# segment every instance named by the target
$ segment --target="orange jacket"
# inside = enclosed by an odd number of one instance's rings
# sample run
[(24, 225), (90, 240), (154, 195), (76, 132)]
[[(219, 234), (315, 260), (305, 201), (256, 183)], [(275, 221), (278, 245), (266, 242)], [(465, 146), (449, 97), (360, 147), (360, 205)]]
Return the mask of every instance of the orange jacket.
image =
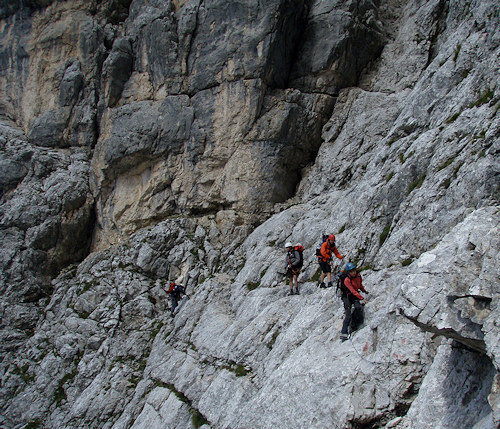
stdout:
[(335, 246), (336, 245), (331, 245), (329, 240), (326, 240), (322, 245), (320, 250), (322, 259), (325, 262), (331, 259), (332, 257), (332, 251), (338, 259), (342, 259), (344, 257), (340, 255), (340, 254), (338, 250)]

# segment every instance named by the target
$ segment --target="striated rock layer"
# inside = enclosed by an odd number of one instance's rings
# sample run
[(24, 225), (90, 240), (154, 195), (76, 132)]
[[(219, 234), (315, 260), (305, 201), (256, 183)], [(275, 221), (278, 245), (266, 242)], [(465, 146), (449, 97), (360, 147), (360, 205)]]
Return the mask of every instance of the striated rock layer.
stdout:
[[(500, 234), (499, 7), (495, 1), (435, 0), (426, 1), (222, 0), (164, 0), (50, 1), (3, 2), (0, 6), (0, 292), (0, 426), (8, 428), (201, 428), (497, 428), (500, 424)], [(345, 343), (338, 340), (344, 309), (335, 288), (319, 289), (315, 248), (323, 232), (336, 233), (339, 251), (361, 268), (368, 294), (365, 323)], [(285, 241), (300, 242), (306, 249), (300, 296), (288, 296), (284, 278)], [(171, 318), (167, 290), (169, 281), (183, 282), (189, 295)]]

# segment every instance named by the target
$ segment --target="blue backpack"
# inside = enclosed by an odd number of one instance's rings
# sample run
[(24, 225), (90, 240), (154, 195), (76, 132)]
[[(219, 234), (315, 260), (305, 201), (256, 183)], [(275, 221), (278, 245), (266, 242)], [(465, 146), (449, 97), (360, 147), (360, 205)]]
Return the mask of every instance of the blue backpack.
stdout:
[(329, 235), (327, 234), (323, 234), (321, 244), (320, 242), (316, 248), (315, 255), (319, 258), (321, 258), (321, 247), (323, 243), (325, 243), (328, 238)]

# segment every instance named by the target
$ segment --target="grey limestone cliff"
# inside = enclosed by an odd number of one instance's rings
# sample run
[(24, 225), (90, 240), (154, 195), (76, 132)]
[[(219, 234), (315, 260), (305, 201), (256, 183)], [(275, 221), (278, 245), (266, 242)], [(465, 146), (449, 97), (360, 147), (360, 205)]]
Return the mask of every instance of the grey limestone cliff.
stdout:
[[(0, 6), (0, 426), (7, 428), (307, 428), (492, 429), (500, 426), (500, 118), (500, 7), (494, 0), (355, 0), (110, 0), (4, 1)], [(324, 232), (336, 234), (339, 251), (359, 267), (368, 293), (364, 323), (346, 342), (338, 339), (345, 311), (335, 288), (319, 289), (315, 248)], [(282, 273), (287, 240), (305, 246), (300, 295), (288, 296)], [(171, 318), (167, 291), (170, 280), (185, 284), (188, 295)]]

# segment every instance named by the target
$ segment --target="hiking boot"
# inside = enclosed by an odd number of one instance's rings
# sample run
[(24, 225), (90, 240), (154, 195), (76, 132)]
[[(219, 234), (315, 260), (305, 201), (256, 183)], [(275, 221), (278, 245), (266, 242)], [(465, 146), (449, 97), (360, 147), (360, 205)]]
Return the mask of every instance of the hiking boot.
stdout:
[(290, 296), (294, 295), (294, 291), (292, 290), (291, 289), (288, 295), (289, 296)]
[(321, 288), (326, 288), (326, 286), (324, 282), (321, 282), (319, 286)]
[(342, 342), (346, 341), (349, 337), (349, 335), (347, 334), (341, 333), (340, 335), (340, 339)]
[(329, 282), (327, 287), (329, 288), (333, 287), (333, 283), (331, 282)]
[(298, 288), (295, 290), (295, 294), (298, 295), (299, 295), (299, 289)]

